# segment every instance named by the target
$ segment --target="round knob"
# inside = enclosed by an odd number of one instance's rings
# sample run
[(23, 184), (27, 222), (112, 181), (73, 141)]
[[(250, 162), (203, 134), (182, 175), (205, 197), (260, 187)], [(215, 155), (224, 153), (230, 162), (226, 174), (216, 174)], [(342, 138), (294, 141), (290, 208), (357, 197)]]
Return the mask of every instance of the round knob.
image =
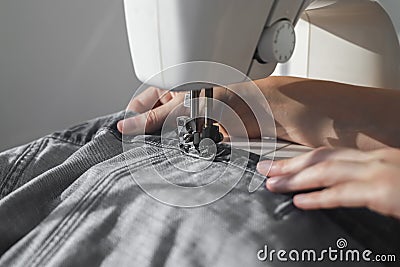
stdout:
[(265, 28), (261, 36), (258, 46), (258, 59), (263, 63), (268, 63), (273, 62), (284, 63), (288, 61), (291, 57), (293, 53), (296, 39), (293, 25), (290, 21), (286, 20), (282, 20), (275, 23), (271, 26), (267, 28)]

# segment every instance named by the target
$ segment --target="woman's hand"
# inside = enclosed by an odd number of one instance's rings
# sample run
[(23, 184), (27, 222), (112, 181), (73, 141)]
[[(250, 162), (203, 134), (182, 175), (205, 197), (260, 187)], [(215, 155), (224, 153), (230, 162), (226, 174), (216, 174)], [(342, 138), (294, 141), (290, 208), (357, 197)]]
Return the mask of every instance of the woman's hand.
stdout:
[(121, 133), (131, 135), (142, 134), (145, 132), (153, 132), (161, 128), (165, 120), (170, 113), (183, 102), (185, 94), (184, 92), (172, 92), (152, 87), (150, 87), (132, 99), (128, 105), (127, 110), (133, 111), (141, 114), (140, 115), (119, 121), (117, 127)]
[[(151, 133), (161, 129), (167, 117), (172, 118), (168, 122), (174, 122), (174, 118), (184, 115), (189, 115), (189, 109), (184, 107), (183, 103), (186, 92), (173, 92), (152, 87), (150, 87), (131, 100), (127, 109), (141, 114), (118, 122), (118, 130), (124, 134), (131, 135), (143, 134), (147, 132)], [(260, 132), (259, 125), (250, 106), (253, 98), (255, 103), (260, 103), (259, 99), (264, 97), (261, 91), (256, 92), (253, 85), (249, 83), (242, 83), (230, 86), (230, 90), (220, 87), (214, 87), (213, 91), (214, 97), (217, 101), (218, 105), (214, 104), (214, 110), (213, 115), (217, 118), (223, 116), (224, 125), (220, 125), (223, 133), (227, 136), (226, 129), (230, 135), (245, 137), (246, 134), (250, 138), (256, 138), (260, 136)], [(229, 106), (242, 122), (238, 122), (236, 118), (231, 118), (228, 112), (223, 110), (223, 105)], [(240, 96), (240, 92), (246, 92), (250, 103), (246, 104)], [(242, 129), (238, 127), (238, 123), (243, 123), (247, 133), (244, 133)]]
[[(271, 76), (254, 82), (260, 90), (247, 87), (250, 83), (238, 84), (230, 87), (234, 92), (221, 88), (214, 88), (214, 97), (231, 107), (242, 120), (250, 138), (256, 138), (260, 136), (259, 127), (266, 127), (262, 129), (268, 132), (270, 125), (264, 121), (259, 125), (253, 115), (254, 104), (247, 105), (238, 96), (238, 92), (246, 94), (251, 101), (250, 102), (267, 99), (275, 120), (277, 137), (312, 147), (327, 146), (360, 148), (364, 150), (369, 150), (388, 146), (395, 147), (400, 147), (400, 127), (393, 126), (400, 111), (400, 90), (393, 90), (363, 87), (326, 81), (288, 77), (275, 77)], [(185, 93), (170, 92), (154, 88), (149, 88), (129, 103), (128, 109), (143, 114), (119, 123), (118, 129), (124, 133), (133, 135), (156, 131), (161, 128), (166, 118), (171, 112), (176, 111), (173, 116), (187, 115), (188, 111), (178, 107), (183, 101)], [(231, 121), (232, 129), (237, 128), (237, 119)], [(231, 131), (230, 135), (237, 135)], [(261, 91), (258, 95), (255, 91)]]
[(400, 219), (400, 149), (387, 148), (368, 152), (351, 149), (338, 149), (320, 148), (295, 158), (275, 161), (269, 171), (270, 162), (259, 162), (258, 167), (259, 172), (270, 177), (267, 181), (266, 185), (269, 190), (275, 192), (292, 192), (310, 190), (317, 190), (310, 193), (299, 193), (294, 198), (294, 204), (301, 209), (326, 209), (338, 207), (366, 207), (381, 214), (395, 217)]

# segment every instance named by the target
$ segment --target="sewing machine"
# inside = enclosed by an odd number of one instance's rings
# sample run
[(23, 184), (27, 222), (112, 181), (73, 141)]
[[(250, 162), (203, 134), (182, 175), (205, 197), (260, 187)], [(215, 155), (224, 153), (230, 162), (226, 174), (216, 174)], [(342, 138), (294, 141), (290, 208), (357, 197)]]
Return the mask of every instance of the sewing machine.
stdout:
[[(192, 144), (197, 148), (202, 139), (211, 139), (216, 143), (223, 140), (218, 127), (209, 117), (209, 113), (212, 109), (212, 101), (205, 101), (204, 119), (200, 116), (198, 99), (203, 88), (206, 100), (213, 97), (212, 85), (202, 82), (215, 79), (215, 71), (208, 69), (192, 69), (183, 65), (188, 62), (215, 62), (229, 66), (245, 74), (252, 79), (266, 78), (275, 71), (274, 75), (292, 75), (313, 78), (334, 80), (349, 83), (387, 88), (400, 88), (400, 69), (399, 64), (400, 52), (398, 38), (391, 18), (384, 9), (385, 1), (353, 0), (219, 0), (124, 0), (127, 28), (132, 58), (136, 75), (143, 82), (160, 88), (179, 91), (190, 90), (190, 118), (178, 118), (178, 128), (183, 129), (180, 137), (181, 145)], [(227, 84), (238, 83), (243, 81), (224, 77), (220, 83)], [(192, 81), (200, 81), (185, 85), (188, 75)], [(172, 72), (164, 71), (177, 66), (183, 66)]]

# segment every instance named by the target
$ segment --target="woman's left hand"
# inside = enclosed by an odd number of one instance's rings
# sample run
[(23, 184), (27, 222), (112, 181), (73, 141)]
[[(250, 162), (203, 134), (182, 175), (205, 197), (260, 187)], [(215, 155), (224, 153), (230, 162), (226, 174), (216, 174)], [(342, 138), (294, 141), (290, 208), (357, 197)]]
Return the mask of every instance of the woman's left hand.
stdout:
[(271, 167), (270, 162), (259, 162), (258, 167), (258, 172), (269, 176), (266, 185), (270, 191), (283, 193), (310, 190), (317, 190), (309, 193), (301, 193), (294, 196), (294, 204), (300, 209), (326, 209), (338, 207), (366, 207), (381, 214), (395, 217), (400, 219), (400, 150), (389, 148), (366, 152), (352, 149), (341, 149), (319, 148), (313, 151), (295, 158), (273, 162)]

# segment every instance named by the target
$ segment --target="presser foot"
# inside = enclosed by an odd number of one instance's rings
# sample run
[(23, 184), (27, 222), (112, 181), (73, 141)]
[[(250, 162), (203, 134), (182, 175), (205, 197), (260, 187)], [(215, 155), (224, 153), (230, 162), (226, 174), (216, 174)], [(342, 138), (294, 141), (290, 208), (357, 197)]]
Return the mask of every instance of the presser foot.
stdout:
[(200, 119), (192, 118), (186, 116), (182, 116), (177, 118), (177, 122), (178, 128), (177, 127), (179, 142), (179, 146), (183, 151), (187, 153), (192, 150), (196, 151), (202, 157), (207, 158), (216, 154), (217, 152), (216, 144), (217, 144), (223, 140), (223, 135), (219, 131), (219, 126), (210, 124), (204, 127), (200, 127), (201, 132), (194, 130), (199, 128), (198, 123)]

